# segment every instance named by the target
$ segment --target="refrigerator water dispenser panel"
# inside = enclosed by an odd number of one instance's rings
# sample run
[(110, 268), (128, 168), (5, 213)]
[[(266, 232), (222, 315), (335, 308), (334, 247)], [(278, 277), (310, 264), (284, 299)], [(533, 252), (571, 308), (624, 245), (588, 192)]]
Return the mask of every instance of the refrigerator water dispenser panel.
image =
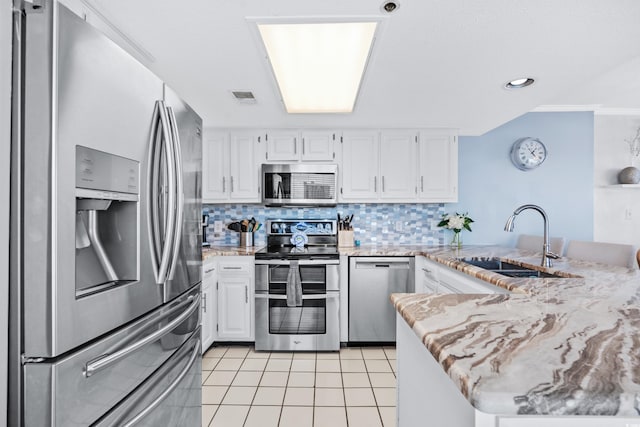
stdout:
[(76, 296), (80, 297), (138, 280), (139, 257), (138, 250), (139, 220), (139, 163), (133, 160), (81, 146), (76, 146), (76, 209), (75, 232), (76, 258), (75, 262)]

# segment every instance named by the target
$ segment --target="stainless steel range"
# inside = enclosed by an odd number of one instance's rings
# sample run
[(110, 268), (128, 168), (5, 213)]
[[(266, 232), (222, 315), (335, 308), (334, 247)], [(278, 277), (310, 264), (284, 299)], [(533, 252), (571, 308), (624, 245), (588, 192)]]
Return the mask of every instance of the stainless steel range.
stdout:
[(256, 274), (256, 337), (255, 350), (280, 351), (337, 351), (340, 347), (339, 324), (339, 255), (337, 247), (337, 222), (333, 220), (323, 220), (280, 219), (267, 221), (267, 247), (255, 254)]

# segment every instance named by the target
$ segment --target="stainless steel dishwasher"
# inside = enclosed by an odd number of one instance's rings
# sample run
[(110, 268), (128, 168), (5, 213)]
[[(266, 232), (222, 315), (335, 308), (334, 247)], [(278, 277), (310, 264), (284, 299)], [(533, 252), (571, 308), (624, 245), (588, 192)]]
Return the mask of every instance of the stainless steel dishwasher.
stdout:
[(394, 293), (415, 292), (414, 257), (350, 257), (349, 264), (349, 342), (395, 342), (396, 337), (395, 322), (395, 310), (389, 298), (390, 294)]

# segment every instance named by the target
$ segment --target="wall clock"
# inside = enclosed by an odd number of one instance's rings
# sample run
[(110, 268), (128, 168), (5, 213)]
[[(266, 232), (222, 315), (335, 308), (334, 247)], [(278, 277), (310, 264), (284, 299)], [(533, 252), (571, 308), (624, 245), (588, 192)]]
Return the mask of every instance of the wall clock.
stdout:
[(534, 169), (543, 163), (547, 156), (547, 151), (545, 146), (538, 138), (525, 137), (517, 140), (513, 143), (510, 154), (511, 160), (516, 167), (521, 170), (526, 171)]

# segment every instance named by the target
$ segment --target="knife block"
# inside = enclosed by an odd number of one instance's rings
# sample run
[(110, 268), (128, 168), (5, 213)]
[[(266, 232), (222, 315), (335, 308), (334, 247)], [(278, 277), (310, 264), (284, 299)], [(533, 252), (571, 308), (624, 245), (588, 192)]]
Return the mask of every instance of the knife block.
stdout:
[(338, 246), (341, 247), (354, 247), (354, 231), (352, 230), (339, 230), (338, 233)]

